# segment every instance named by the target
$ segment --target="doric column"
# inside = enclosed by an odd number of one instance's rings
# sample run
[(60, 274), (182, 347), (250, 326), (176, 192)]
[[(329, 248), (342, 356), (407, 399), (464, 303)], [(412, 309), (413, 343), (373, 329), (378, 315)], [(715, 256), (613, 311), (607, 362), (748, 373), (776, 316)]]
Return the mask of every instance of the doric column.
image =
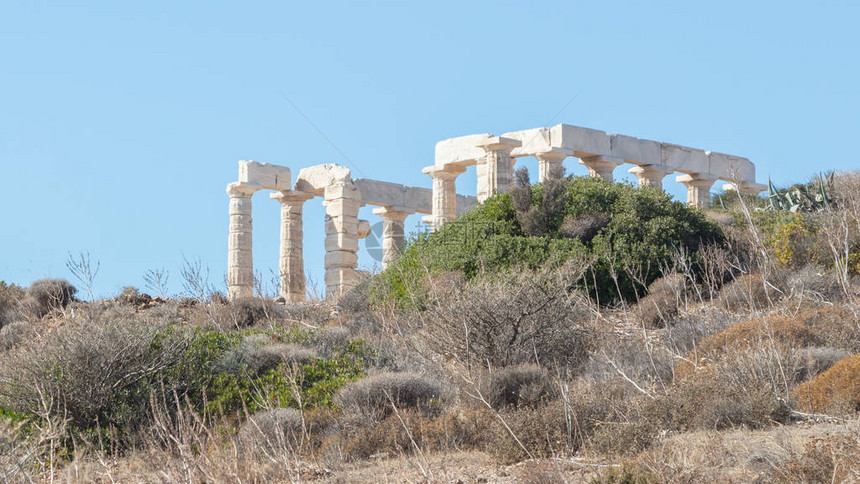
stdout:
[[(518, 140), (496, 136), (484, 140), (476, 145), (486, 152), (484, 159), (479, 161), (479, 166), (483, 164), (485, 182), (478, 181), (479, 188), (478, 199), (482, 201), (497, 193), (504, 193), (510, 188), (513, 178), (513, 166), (514, 162), (511, 157), (511, 151), (516, 148), (522, 146), (522, 142)], [(486, 190), (479, 190), (485, 185)], [(479, 167), (479, 176), (481, 175)]]
[(227, 185), (227, 193), (230, 197), (229, 212), (228, 264), (227, 273), (228, 296), (230, 300), (253, 297), (253, 286), (254, 282), (252, 236), (252, 204), (251, 200), (253, 193), (260, 189), (259, 186), (235, 182)]
[(710, 190), (717, 178), (713, 175), (702, 173), (695, 174), (690, 174), (680, 175), (676, 177), (676, 181), (683, 184), (687, 187), (687, 204), (692, 207), (697, 207), (704, 210), (710, 207)]
[(350, 183), (338, 183), (325, 188), (325, 203), (326, 215), (325, 230), (326, 234), (325, 245), (325, 270), (326, 298), (336, 298), (348, 291), (357, 282), (356, 266), (357, 268), (358, 234), (359, 225), (358, 218), (358, 212), (361, 205), (359, 189)]
[(301, 302), (305, 300), (306, 288), (306, 281), (304, 273), (303, 258), (303, 203), (314, 196), (306, 192), (296, 191), (282, 191), (271, 194), (270, 197), (281, 203), (281, 219), (279, 264), (280, 286), (280, 295), (287, 303)]
[(628, 172), (637, 176), (640, 188), (645, 187), (649, 187), (662, 188), (662, 181), (664, 177), (675, 171), (671, 167), (664, 165), (641, 165), (629, 169)]
[(404, 246), (404, 235), (405, 231), (404, 224), (407, 217), (414, 212), (410, 210), (398, 207), (380, 207), (373, 210), (373, 213), (380, 216), (383, 220), (382, 241), (382, 268), (385, 269), (396, 261)]
[(433, 180), (432, 201), (432, 215), (430, 219), (431, 229), (435, 231), (447, 222), (456, 218), (457, 213), (456, 202), (456, 187), (455, 183), (456, 177), (464, 172), (466, 168), (455, 168), (451, 167), (439, 168), (432, 166), (423, 169), (422, 172), (431, 176)]
[(561, 148), (553, 148), (552, 150), (543, 153), (539, 153), (535, 155), (539, 163), (539, 182), (542, 183), (559, 173), (563, 173), (563, 160), (569, 156), (573, 156), (573, 151)]
[(610, 182), (613, 182), (613, 172), (616, 167), (623, 164), (623, 160), (617, 158), (605, 156), (592, 156), (590, 157), (585, 157), (580, 159), (579, 163), (586, 166), (589, 170), (589, 175), (593, 177), (600, 177)]

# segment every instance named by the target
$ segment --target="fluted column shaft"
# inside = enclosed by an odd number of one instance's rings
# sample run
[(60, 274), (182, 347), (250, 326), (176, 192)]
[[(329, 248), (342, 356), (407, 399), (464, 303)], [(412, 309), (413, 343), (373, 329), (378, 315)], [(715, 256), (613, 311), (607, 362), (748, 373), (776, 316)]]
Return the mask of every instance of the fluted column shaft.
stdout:
[(662, 181), (664, 177), (675, 171), (670, 167), (663, 165), (641, 165), (629, 169), (628, 172), (637, 176), (640, 188), (645, 187), (649, 187), (662, 188)]
[(687, 204), (692, 207), (697, 207), (704, 210), (710, 206), (710, 190), (717, 178), (706, 174), (698, 173), (693, 175), (687, 174), (676, 177), (676, 181), (684, 184), (687, 188)]
[(554, 150), (534, 155), (539, 163), (539, 182), (543, 183), (551, 178), (563, 173), (563, 162), (567, 157), (572, 155), (572, 153), (568, 153), (558, 150)]
[(396, 261), (403, 249), (405, 241), (405, 221), (408, 216), (415, 212), (388, 207), (381, 207), (373, 210), (374, 214), (380, 215), (383, 221), (382, 242), (382, 268), (386, 269)]
[[(480, 203), (497, 193), (507, 192), (513, 182), (513, 171), (514, 161), (511, 157), (511, 151), (522, 145), (521, 141), (512, 139), (495, 136), (481, 142), (477, 146), (485, 150), (486, 154), (483, 160), (479, 160), (478, 173), (479, 177), (478, 186), (478, 199)], [(483, 173), (484, 181), (480, 178)]]
[(618, 159), (606, 156), (593, 156), (591, 157), (585, 157), (580, 159), (579, 163), (586, 166), (589, 171), (589, 175), (593, 177), (599, 177), (611, 182), (613, 181), (613, 172), (616, 167), (623, 164), (623, 160)]
[(232, 300), (253, 297), (254, 272), (253, 268), (252, 223), (252, 195), (260, 188), (253, 185), (242, 184), (237, 182), (227, 185), (227, 193), (230, 197), (229, 212), (228, 262), (227, 271), (228, 298)]
[(303, 192), (293, 191), (282, 191), (271, 195), (272, 198), (279, 201), (281, 205), (280, 251), (279, 260), (280, 295), (287, 302), (293, 303), (304, 301), (306, 293), (306, 281), (304, 273), (303, 254), (303, 204), (314, 195)]
[(456, 178), (465, 171), (465, 168), (444, 168), (428, 167), (422, 171), (432, 177), (433, 182), (432, 199), (432, 214), (430, 218), (431, 229), (435, 231), (442, 227), (445, 223), (456, 218), (457, 213), (456, 198)]

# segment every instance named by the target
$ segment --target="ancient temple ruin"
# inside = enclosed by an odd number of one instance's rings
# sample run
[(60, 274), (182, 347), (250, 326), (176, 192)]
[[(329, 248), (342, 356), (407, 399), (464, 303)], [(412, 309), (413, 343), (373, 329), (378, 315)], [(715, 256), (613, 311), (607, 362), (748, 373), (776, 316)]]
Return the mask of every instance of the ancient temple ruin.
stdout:
[[(567, 157), (575, 157), (592, 175), (612, 181), (614, 169), (623, 164), (635, 165), (628, 170), (638, 178), (640, 186), (662, 187), (662, 180), (673, 172), (681, 173), (674, 179), (687, 187), (687, 204), (705, 209), (710, 201), (710, 190), (718, 179), (727, 182), (722, 188), (756, 195), (767, 188), (755, 182), (755, 166), (746, 158), (562, 124), (550, 128), (539, 128), (496, 135), (478, 134), (444, 140), (436, 143), (434, 164), (421, 170), (432, 178), (432, 190), (367, 179), (353, 178), (348, 168), (331, 163), (300, 169), (293, 184), (290, 167), (240, 160), (238, 181), (227, 186), (230, 203), (229, 247), (227, 280), (229, 299), (252, 297), (254, 278), (252, 255), (252, 195), (259, 190), (273, 190), (271, 197), (281, 203), (281, 222), (279, 267), (281, 296), (288, 302), (303, 301), (306, 293), (303, 259), (303, 239), (302, 216), (304, 203), (316, 197), (322, 198), (326, 214), (325, 233), (325, 281), (327, 297), (337, 297), (354, 285), (357, 279), (358, 240), (370, 234), (370, 223), (357, 217), (362, 205), (377, 206), (372, 212), (383, 220), (383, 269), (395, 260), (404, 243), (404, 221), (412, 213), (427, 214), (423, 219), (435, 230), (494, 194), (507, 191), (512, 183), (516, 159), (533, 156), (539, 163), (539, 182), (560, 173), (559, 168)], [(477, 197), (456, 194), (455, 179), (474, 164), (477, 172)]]

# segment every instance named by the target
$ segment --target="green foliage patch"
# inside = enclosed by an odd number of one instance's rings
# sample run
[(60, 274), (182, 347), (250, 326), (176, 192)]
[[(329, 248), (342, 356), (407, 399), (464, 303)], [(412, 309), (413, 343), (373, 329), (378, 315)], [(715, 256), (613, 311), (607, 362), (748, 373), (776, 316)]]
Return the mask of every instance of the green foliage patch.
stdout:
[[(576, 256), (593, 260), (592, 270), (581, 284), (593, 297), (604, 304), (619, 300), (634, 300), (650, 282), (660, 276), (661, 270), (680, 250), (694, 257), (702, 244), (720, 244), (724, 242), (722, 230), (699, 211), (673, 201), (661, 189), (637, 189), (627, 184), (615, 184), (593, 177), (562, 178), (563, 190), (552, 190), (560, 199), (549, 202), (543, 197), (542, 184), (517, 188), (531, 191), (531, 204), (541, 218), (541, 224), (529, 223), (531, 235), (524, 233), (521, 222), (527, 214), (521, 206), (522, 194), (515, 191), (495, 195), (472, 210), (433, 233), (422, 234), (412, 239), (398, 262), (375, 278), (370, 292), (375, 303), (383, 303), (392, 300), (401, 306), (423, 306), (422, 285), (426, 276), (449, 271), (462, 272), (468, 280), (482, 274), (509, 270), (514, 267), (538, 268), (557, 265)], [(570, 226), (590, 217), (604, 219), (593, 236), (571, 236)], [(541, 233), (535, 233), (534, 226), (542, 226)]]

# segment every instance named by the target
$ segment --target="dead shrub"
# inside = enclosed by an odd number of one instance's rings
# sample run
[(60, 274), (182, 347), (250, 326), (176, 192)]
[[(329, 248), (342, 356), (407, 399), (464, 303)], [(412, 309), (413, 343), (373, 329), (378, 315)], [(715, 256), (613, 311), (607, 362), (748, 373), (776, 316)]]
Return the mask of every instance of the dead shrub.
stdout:
[(782, 294), (771, 280), (766, 281), (760, 273), (746, 273), (737, 277), (732, 281), (724, 285), (717, 299), (718, 305), (725, 310), (737, 312), (742, 311), (756, 312), (770, 307), (781, 298)]
[[(504, 463), (510, 463), (522, 461), (530, 457), (542, 458), (555, 457), (568, 454), (574, 450), (572, 446), (573, 442), (569, 434), (563, 403), (556, 401), (545, 405), (513, 411), (505, 411), (500, 414), (510, 428), (510, 432), (498, 422), (494, 423), (495, 437), (489, 443), (487, 451), (497, 459)], [(510, 434), (516, 434), (519, 444)]]
[(41, 279), (35, 281), (28, 287), (26, 291), (30, 312), (37, 317), (41, 317), (52, 310), (65, 308), (73, 299), (77, 289), (64, 279)]
[(815, 413), (852, 413), (860, 410), (860, 354), (839, 360), (831, 367), (811, 380), (800, 385), (793, 392), (794, 399), (799, 407), (803, 410)]
[(231, 321), (228, 322), (228, 327), (241, 329), (253, 326), (269, 318), (271, 309), (269, 304), (262, 300), (257, 298), (246, 298), (236, 300), (231, 303)]
[(344, 414), (365, 421), (380, 421), (392, 413), (394, 408), (414, 408), (427, 412), (432, 410), (434, 401), (438, 401), (442, 391), (442, 386), (440, 382), (427, 376), (411, 373), (380, 373), (348, 384), (339, 390), (335, 396), (335, 403), (342, 407)]
[(549, 368), (559, 368), (566, 371), (578, 371), (587, 359), (592, 333), (588, 326), (592, 319), (590, 302), (587, 297), (577, 292), (568, 292), (569, 285), (581, 276), (582, 267), (570, 265), (563, 269), (538, 271), (518, 270), (492, 278), (484, 278), (466, 285), (463, 290), (443, 299), (426, 311), (417, 314), (419, 330), (418, 339), (434, 353), (469, 366), (482, 366), (504, 367), (524, 363), (533, 363)]
[(19, 303), (25, 298), (26, 292), (20, 287), (14, 284), (10, 284), (0, 281), (0, 328), (15, 321), (19, 316)]
[(844, 294), (842, 286), (838, 277), (834, 274), (817, 266), (809, 264), (797, 269), (787, 272), (785, 279), (785, 284), (788, 291), (792, 294), (802, 298), (806, 298), (829, 302), (838, 302), (844, 300)]
[(673, 323), (679, 314), (682, 307), (686, 306), (687, 300), (690, 295), (690, 281), (682, 274), (669, 274), (651, 283), (647, 289), (647, 295), (639, 300), (634, 309), (637, 321), (646, 328), (663, 328)]
[(330, 455), (334, 454), (352, 460), (366, 459), (375, 456), (413, 454), (417, 448), (421, 451), (464, 451), (482, 448), (493, 440), (494, 416), (487, 409), (463, 407), (437, 416), (428, 415), (418, 409), (402, 409), (374, 424), (359, 427), (345, 426), (323, 443), (323, 452)]
[(137, 308), (142, 307), (152, 301), (152, 297), (144, 293), (140, 293), (138, 289), (131, 286), (123, 288), (120, 293), (115, 299), (116, 302)]
[(310, 343), (316, 351), (319, 356), (323, 358), (328, 358), (339, 348), (347, 346), (352, 338), (351, 333), (346, 327), (330, 326), (319, 329), (310, 335)]
[(842, 306), (828, 306), (806, 309), (798, 314), (796, 318), (813, 331), (821, 340), (823, 345), (835, 348), (841, 348), (853, 354), (860, 353), (860, 319), (854, 311)]
[(588, 243), (605, 227), (609, 224), (610, 219), (607, 215), (596, 213), (598, 214), (587, 214), (574, 217), (570, 216), (564, 219), (558, 231), (564, 236), (570, 238), (578, 238), (584, 243)]
[(795, 350), (795, 357), (799, 365), (799, 371), (797, 377), (797, 381), (805, 381), (825, 371), (834, 365), (838, 361), (851, 355), (843, 349), (827, 347), (809, 347)]
[(301, 411), (294, 408), (277, 408), (252, 415), (240, 427), (237, 433), (237, 447), (240, 452), (260, 457), (272, 458), (276, 456), (293, 455), (318, 448), (328, 432), (337, 423), (331, 411), (320, 409), (307, 410)]
[(842, 483), (855, 482), (858, 475), (855, 466), (860, 460), (860, 443), (855, 436), (836, 435), (812, 439), (807, 442), (802, 453), (793, 452), (787, 460), (783, 461), (770, 473), (770, 477), (776, 482), (825, 484), (838, 482)]
[(510, 367), (496, 369), (484, 378), (483, 391), (484, 397), (494, 409), (534, 407), (555, 396), (555, 388), (552, 382), (552, 377), (547, 370), (533, 364), (522, 364)]
[(698, 342), (697, 346), (687, 354), (685, 358), (679, 362), (676, 368), (676, 377), (682, 377), (690, 374), (700, 367), (705, 367), (721, 358), (728, 353), (732, 354), (752, 348), (757, 348), (766, 350), (775, 349), (799, 348), (818, 345), (822, 342), (817, 335), (805, 325), (796, 319), (787, 317), (774, 315), (740, 322), (717, 334), (704, 338)]
[(37, 334), (35, 328), (31, 323), (23, 321), (19, 321), (3, 326), (0, 330), (0, 351), (7, 351), (17, 345), (35, 338)]
[(122, 322), (87, 318), (81, 321), (73, 321), (35, 340), (24, 342), (0, 359), (0, 406), (47, 419), (55, 417), (67, 419), (75, 427), (85, 429), (98, 425), (126, 430), (135, 428), (147, 418), (145, 410), (149, 405), (149, 393), (140, 390), (161, 372), (174, 367), (183, 359), (190, 344), (190, 333), (172, 330), (161, 324), (126, 324)]

